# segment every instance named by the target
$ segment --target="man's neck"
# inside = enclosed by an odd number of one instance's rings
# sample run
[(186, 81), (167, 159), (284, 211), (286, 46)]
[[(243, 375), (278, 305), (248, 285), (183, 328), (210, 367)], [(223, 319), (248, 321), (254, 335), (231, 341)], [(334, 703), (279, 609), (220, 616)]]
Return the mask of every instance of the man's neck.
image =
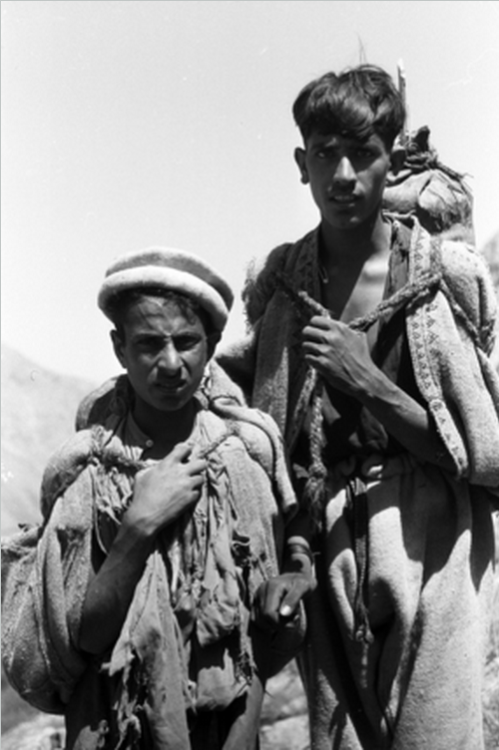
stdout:
[(371, 258), (385, 255), (389, 252), (391, 231), (390, 226), (383, 218), (380, 211), (372, 220), (365, 222), (360, 226), (343, 230), (333, 227), (325, 222), (322, 222), (320, 230), (321, 242), (321, 260), (325, 267), (333, 267), (346, 269), (361, 266)]
[(322, 224), (319, 247), (319, 267), (322, 284), (322, 301), (334, 318), (347, 322), (371, 311), (382, 298), (388, 273), (391, 244), (391, 228), (389, 223), (385, 223), (380, 215), (371, 227), (364, 226), (346, 231), (335, 231), (329, 226)]
[(138, 426), (153, 441), (156, 448), (155, 452), (166, 455), (176, 444), (187, 441), (193, 432), (197, 409), (196, 403), (192, 398), (185, 406), (176, 411), (169, 411), (163, 412), (153, 409), (146, 404), (139, 402), (135, 404), (133, 415)]

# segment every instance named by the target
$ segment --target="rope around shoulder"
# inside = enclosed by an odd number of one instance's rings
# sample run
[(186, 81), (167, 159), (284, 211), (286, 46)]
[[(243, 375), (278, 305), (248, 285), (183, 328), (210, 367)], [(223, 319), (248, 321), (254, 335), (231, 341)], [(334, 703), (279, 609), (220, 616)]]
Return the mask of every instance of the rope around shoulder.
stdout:
[[(365, 332), (387, 312), (403, 307), (414, 307), (425, 298), (440, 291), (444, 294), (456, 319), (464, 328), (476, 347), (485, 350), (494, 325), (493, 321), (479, 330), (456, 299), (444, 276), (439, 242), (433, 244), (431, 270), (422, 273), (416, 282), (409, 282), (387, 299), (382, 301), (369, 313), (364, 316), (356, 318), (347, 324), (353, 330)], [(311, 367), (308, 377), (313, 381), (311, 403), (312, 413), (310, 439), (310, 448), (311, 460), (304, 492), (304, 498), (309, 508), (312, 519), (317, 529), (321, 527), (322, 510), (326, 499), (326, 485), (327, 471), (322, 457), (325, 440), (323, 428), (323, 420), (322, 405), (324, 386), (323, 378)], [(319, 315), (331, 318), (329, 310), (303, 290), (296, 287), (289, 275), (282, 270), (273, 274), (274, 287), (280, 290), (291, 300), (297, 311), (305, 320), (312, 315)]]

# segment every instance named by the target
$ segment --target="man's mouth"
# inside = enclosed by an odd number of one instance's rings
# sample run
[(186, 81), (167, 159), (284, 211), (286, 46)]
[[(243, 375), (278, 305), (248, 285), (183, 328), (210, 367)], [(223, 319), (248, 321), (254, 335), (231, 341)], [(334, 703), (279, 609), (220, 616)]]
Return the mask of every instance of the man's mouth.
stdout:
[(353, 194), (334, 194), (330, 196), (330, 200), (340, 204), (344, 204), (344, 205), (353, 203), (357, 201), (357, 196)]
[(156, 388), (160, 391), (167, 394), (175, 394), (183, 387), (184, 383), (182, 380), (171, 381), (173, 382), (164, 383), (164, 382), (160, 383), (156, 383)]

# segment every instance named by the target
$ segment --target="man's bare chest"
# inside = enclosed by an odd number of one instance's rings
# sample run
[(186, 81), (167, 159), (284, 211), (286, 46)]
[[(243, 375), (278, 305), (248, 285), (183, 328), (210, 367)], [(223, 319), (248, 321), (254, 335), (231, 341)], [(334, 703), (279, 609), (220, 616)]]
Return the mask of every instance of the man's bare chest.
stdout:
[(329, 273), (327, 281), (322, 283), (322, 301), (334, 318), (347, 323), (354, 319), (365, 315), (372, 311), (383, 298), (388, 272), (388, 256), (367, 261), (358, 273)]

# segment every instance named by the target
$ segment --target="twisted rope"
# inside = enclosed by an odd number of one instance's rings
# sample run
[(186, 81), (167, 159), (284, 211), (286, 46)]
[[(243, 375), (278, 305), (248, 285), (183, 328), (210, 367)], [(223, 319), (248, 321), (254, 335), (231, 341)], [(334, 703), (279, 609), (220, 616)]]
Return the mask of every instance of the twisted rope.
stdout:
[[(444, 294), (455, 317), (466, 331), (476, 347), (484, 351), (484, 343), (492, 333), (492, 325), (482, 327), (480, 331), (459, 304), (444, 277), (438, 247), (432, 258), (433, 270), (422, 272), (417, 281), (407, 283), (386, 300), (382, 300), (370, 313), (354, 319), (347, 324), (350, 329), (361, 332), (365, 332), (388, 312), (404, 307), (413, 306), (432, 293), (440, 291)], [(323, 379), (317, 374), (311, 401), (311, 421), (310, 452), (311, 460), (304, 492), (304, 498), (309, 507), (311, 516), (317, 527), (321, 525), (322, 511), (326, 497), (326, 484), (327, 472), (323, 459), (324, 437), (322, 404), (324, 389)], [(283, 292), (291, 301), (302, 318), (309, 319), (313, 314), (332, 318), (329, 310), (302, 289), (297, 289), (289, 276), (283, 272), (275, 272), (274, 277), (275, 287)]]
[[(408, 283), (386, 300), (382, 300), (370, 313), (354, 319), (347, 324), (350, 329), (365, 332), (385, 314), (394, 309), (415, 304), (432, 292), (441, 291), (445, 296), (453, 313), (477, 347), (483, 350), (487, 349), (484, 341), (488, 340), (494, 327), (493, 322), (478, 329), (457, 301), (452, 291), (445, 280), (442, 269), (422, 272), (419, 279), (415, 282)], [(320, 315), (331, 318), (329, 310), (308, 294), (305, 290), (297, 289), (287, 274), (279, 273), (274, 276), (276, 287), (282, 290), (293, 303), (303, 318), (308, 318), (312, 315)]]
[(316, 380), (311, 398), (312, 410), (311, 420), (310, 451), (311, 462), (309, 468), (304, 493), (305, 498), (310, 507), (310, 512), (314, 526), (320, 527), (321, 521), (321, 511), (326, 500), (326, 487), (327, 471), (323, 459), (323, 450), (325, 443), (325, 435), (323, 427), (323, 397), (325, 384), (323, 380), (315, 370), (315, 380)]
[[(408, 283), (389, 298), (380, 302), (370, 313), (352, 320), (346, 325), (353, 330), (365, 332), (384, 315), (392, 310), (410, 303), (414, 304), (432, 291), (442, 287), (443, 278), (441, 270), (430, 272), (423, 272), (417, 282)], [(303, 317), (308, 318), (313, 314), (332, 317), (328, 309), (308, 294), (305, 290), (297, 289), (287, 274), (281, 273), (275, 275), (275, 281), (276, 287), (281, 289), (292, 302)], [(452, 294), (445, 283), (446, 291)]]

